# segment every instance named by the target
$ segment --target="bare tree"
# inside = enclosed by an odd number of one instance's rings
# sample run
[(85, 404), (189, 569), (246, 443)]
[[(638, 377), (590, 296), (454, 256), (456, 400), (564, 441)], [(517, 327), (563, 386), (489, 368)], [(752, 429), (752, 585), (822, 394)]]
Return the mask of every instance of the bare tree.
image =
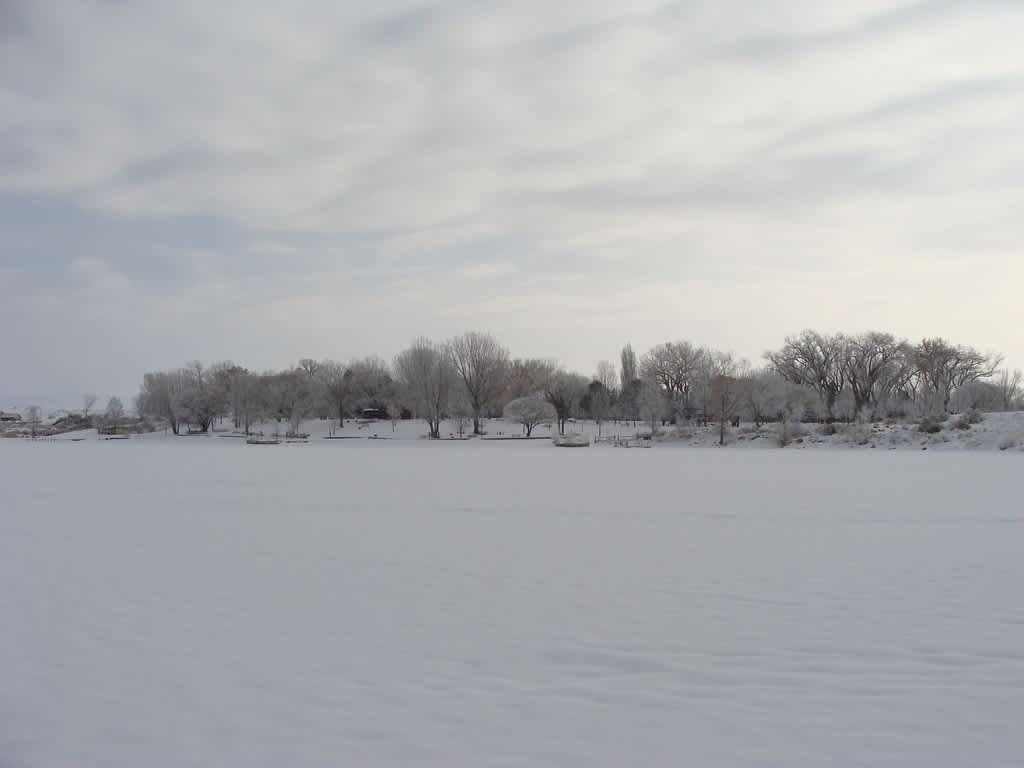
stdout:
[(87, 420), (89, 419), (89, 413), (97, 401), (97, 396), (94, 394), (83, 395), (83, 418)]
[(806, 330), (796, 337), (787, 337), (783, 348), (776, 352), (767, 352), (766, 356), (775, 371), (790, 381), (810, 387), (818, 394), (827, 421), (832, 421), (835, 402), (845, 384), (845, 369), (842, 363), (843, 341), (841, 337), (829, 337), (810, 330)]
[(658, 384), (666, 398), (685, 419), (692, 418), (694, 411), (691, 399), (691, 395), (703, 371), (702, 366), (706, 351), (686, 341), (662, 343), (650, 350), (642, 359), (640, 368), (642, 377)]
[(179, 434), (182, 421), (177, 407), (179, 399), (186, 386), (185, 376), (181, 370), (168, 372), (154, 372), (145, 374), (140, 392), (136, 400), (136, 409), (140, 416), (165, 421), (175, 435)]
[(340, 426), (344, 427), (345, 402), (350, 390), (353, 378), (353, 374), (350, 368), (343, 363), (325, 359), (320, 365), (318, 374), (321, 379), (325, 397), (330, 403), (329, 412), (337, 421)]
[(463, 385), (472, 413), (474, 434), (482, 434), (481, 419), (485, 409), (493, 404), (500, 395), (505, 383), (505, 375), (509, 360), (508, 353), (491, 335), (477, 332), (468, 332), (449, 341), (446, 347), (453, 368)]
[(653, 440), (656, 429), (656, 423), (665, 417), (667, 403), (662, 388), (654, 381), (647, 379), (633, 380), (636, 391), (635, 401), (638, 415), (641, 420), (649, 423), (650, 427), (651, 439)]
[(29, 425), (31, 438), (35, 438), (38, 434), (40, 429), (42, 418), (40, 405), (32, 405), (27, 408), (25, 416), (25, 420)]
[(474, 420), (475, 411), (464, 388), (457, 385), (454, 381), (449, 390), (449, 400), (447, 408), (448, 418), (452, 423), (459, 438), (463, 438), (468, 427)]
[(745, 398), (746, 392), (751, 386), (749, 371), (745, 361), (736, 361), (731, 353), (715, 352), (710, 355), (711, 359), (712, 375), (709, 381), (709, 407), (713, 416), (719, 420), (719, 445), (724, 446), (725, 442), (727, 422), (731, 421), (738, 411), (741, 403)]
[(741, 394), (744, 406), (751, 419), (759, 429), (765, 421), (781, 419), (785, 405), (787, 381), (773, 371), (764, 369), (751, 372), (748, 385), (743, 389)]
[(609, 395), (613, 398), (615, 393), (618, 389), (620, 383), (619, 378), (614, 365), (611, 361), (603, 360), (598, 362), (593, 380), (600, 382)]
[(925, 398), (924, 408), (933, 413), (948, 413), (950, 399), (954, 390), (968, 383), (993, 376), (1001, 362), (1001, 357), (990, 354), (982, 354), (972, 347), (952, 345), (941, 338), (923, 339), (913, 351), (914, 375), (917, 382), (918, 390)]
[(996, 381), (996, 385), (999, 395), (1001, 408), (1005, 411), (1009, 411), (1016, 407), (1021, 393), (1022, 371), (1016, 368), (1012, 373), (1007, 369), (1000, 371)]
[(549, 424), (558, 417), (553, 406), (545, 400), (538, 397), (529, 396), (515, 399), (507, 403), (503, 411), (504, 418), (522, 425), (528, 438), (532, 435), (532, 430), (537, 426), (543, 424)]
[(950, 401), (957, 410), (962, 412), (972, 409), (982, 411), (994, 411), (1002, 409), (1003, 400), (998, 385), (992, 382), (977, 380), (968, 383), (956, 389)]
[(534, 358), (517, 358), (510, 362), (507, 371), (503, 398), (505, 402), (522, 397), (531, 396), (542, 396), (545, 384), (558, 367), (553, 360)]
[(639, 379), (633, 379), (626, 388), (619, 393), (616, 403), (616, 412), (618, 417), (624, 420), (632, 421), (635, 428), (640, 417), (640, 398), (643, 387), (643, 381)]
[(243, 368), (239, 368), (232, 371), (228, 379), (227, 388), (233, 420), (234, 427), (243, 429), (246, 435), (250, 434), (251, 425), (254, 421), (258, 421), (260, 417), (264, 398), (261, 397), (262, 379)]
[(306, 406), (308, 414), (322, 419), (327, 418), (330, 414), (332, 403), (328, 397), (325, 380), (322, 374), (322, 362), (307, 360), (301, 360), (295, 372), (303, 379), (307, 395)]
[(299, 360), (297, 368), (306, 374), (305, 375), (311, 379), (317, 375), (321, 367), (321, 363), (311, 358), (304, 358)]
[(234, 426), (238, 428), (242, 420), (237, 408), (236, 391), (237, 381), (248, 373), (244, 368), (230, 361), (223, 361), (211, 364), (206, 372), (207, 384), (213, 391), (211, 395), (217, 399), (218, 412), (216, 419), (231, 414)]
[(545, 385), (543, 397), (555, 408), (559, 432), (564, 435), (566, 423), (586, 390), (587, 382), (585, 378), (579, 375), (562, 370), (557, 370), (550, 375)]
[(426, 420), (430, 438), (437, 440), (440, 436), (440, 423), (444, 410), (448, 403), (448, 394), (452, 373), (447, 355), (431, 341), (423, 336), (414, 341), (410, 347), (396, 355), (393, 366), (396, 377), (404, 388), (416, 414)]
[[(315, 375), (319, 370), (319, 362), (311, 367), (300, 364), (293, 369), (284, 373), (280, 379), (279, 402), (281, 407), (280, 415), (288, 421), (291, 436), (300, 434), (301, 422), (306, 418), (315, 414), (325, 397), (323, 381)], [(307, 359), (306, 363), (313, 362)]]
[(896, 339), (891, 333), (869, 332), (855, 336), (838, 336), (840, 360), (839, 364), (842, 368), (853, 399), (854, 416), (866, 411), (872, 411), (871, 416), (876, 416), (881, 401), (886, 398), (899, 380), (909, 348), (904, 341)]

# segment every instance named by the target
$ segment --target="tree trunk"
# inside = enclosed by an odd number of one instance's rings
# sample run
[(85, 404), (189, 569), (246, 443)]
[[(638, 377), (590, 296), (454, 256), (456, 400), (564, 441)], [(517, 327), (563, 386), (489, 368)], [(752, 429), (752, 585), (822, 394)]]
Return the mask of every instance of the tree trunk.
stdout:
[(724, 446), (726, 415), (726, 399), (724, 389), (725, 386), (723, 382), (723, 391), (720, 398), (720, 411), (719, 415), (720, 427), (720, 438), (719, 445)]

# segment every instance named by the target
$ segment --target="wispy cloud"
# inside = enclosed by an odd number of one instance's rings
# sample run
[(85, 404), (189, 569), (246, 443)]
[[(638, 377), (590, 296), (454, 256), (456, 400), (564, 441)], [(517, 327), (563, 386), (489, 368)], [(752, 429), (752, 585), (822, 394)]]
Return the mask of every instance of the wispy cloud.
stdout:
[[(1024, 180), (1024, 53), (1024, 6), (1014, 0), (867, 0), (838, 4), (793, 0), (691, 2), (483, 3), (465, 0), (355, 4), (311, 0), (287, 8), (275, 3), (137, 2), (0, 3), (0, 196), (12, 213), (1, 213), (0, 266), (20, 287), (20, 302), (0, 310), (4, 323), (31, 311), (39, 320), (18, 352), (16, 390), (44, 386), (44, 366), (36, 350), (62, 322), (51, 299), (79, 324), (83, 355), (65, 354), (68, 370), (124, 382), (146, 365), (175, 365), (181, 358), (256, 355), (279, 366), (299, 354), (392, 353), (410, 337), (486, 325), (523, 354), (578, 332), (560, 355), (584, 371), (630, 337), (638, 347), (681, 335), (731, 346), (750, 357), (803, 325), (886, 326), (903, 333), (955, 332), (947, 307), (961, 306), (978, 338), (1024, 363), (1024, 349), (1007, 313), (980, 297), (964, 301), (962, 279), (940, 266), (950, 283), (892, 282), (890, 275), (956, 250), (980, 273), (1021, 283), (1024, 267), (1007, 257), (1024, 239), (1019, 207)], [(102, 312), (74, 290), (90, 263), (126, 280)], [(112, 332), (117, 345), (160, 350), (131, 359), (87, 339)], [(739, 321), (719, 309), (742, 298)]]

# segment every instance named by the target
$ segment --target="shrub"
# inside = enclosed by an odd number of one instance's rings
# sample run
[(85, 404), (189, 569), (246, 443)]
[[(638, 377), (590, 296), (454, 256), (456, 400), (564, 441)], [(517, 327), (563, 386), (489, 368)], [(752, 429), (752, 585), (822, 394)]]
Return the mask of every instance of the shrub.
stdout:
[(803, 436), (805, 432), (803, 425), (798, 421), (782, 421), (777, 425), (776, 440), (780, 447), (785, 447), (795, 440), (798, 444), (803, 441)]
[(777, 444), (781, 447), (787, 447), (792, 441), (792, 435), (787, 422), (780, 422), (778, 425), (776, 435)]
[(918, 431), (929, 434), (934, 434), (940, 432), (942, 428), (942, 424), (938, 422), (930, 417), (923, 417), (918, 424)]

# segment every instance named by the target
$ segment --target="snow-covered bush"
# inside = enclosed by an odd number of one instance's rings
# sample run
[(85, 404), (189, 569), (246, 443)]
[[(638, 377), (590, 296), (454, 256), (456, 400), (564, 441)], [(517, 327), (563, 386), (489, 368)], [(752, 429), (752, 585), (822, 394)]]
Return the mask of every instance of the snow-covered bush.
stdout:
[(796, 440), (800, 440), (806, 432), (801, 422), (794, 420), (788, 421), (780, 421), (777, 426), (776, 439), (779, 446), (784, 447)]
[(1002, 439), (998, 444), (999, 450), (1004, 451), (1013, 448), (1024, 447), (1024, 438), (1021, 434), (1017, 434)]
[(508, 402), (502, 412), (505, 419), (521, 424), (524, 428), (527, 437), (531, 436), (533, 428), (541, 424), (549, 424), (555, 419), (557, 414), (553, 405), (544, 399), (537, 397), (521, 397)]
[(847, 430), (849, 440), (856, 445), (866, 445), (872, 440), (872, 430), (869, 424), (858, 424)]

